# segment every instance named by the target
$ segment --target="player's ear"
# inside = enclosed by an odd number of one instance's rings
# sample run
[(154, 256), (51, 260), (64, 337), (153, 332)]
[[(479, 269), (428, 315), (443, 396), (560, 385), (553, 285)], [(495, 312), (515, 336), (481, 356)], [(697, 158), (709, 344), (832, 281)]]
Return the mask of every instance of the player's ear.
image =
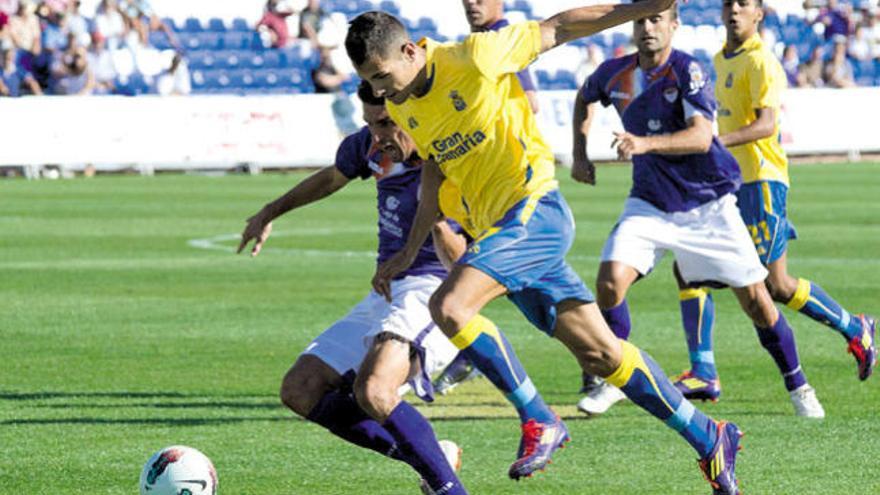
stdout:
[(401, 48), (402, 55), (405, 60), (410, 63), (414, 62), (416, 57), (417, 47), (411, 40), (408, 40)]

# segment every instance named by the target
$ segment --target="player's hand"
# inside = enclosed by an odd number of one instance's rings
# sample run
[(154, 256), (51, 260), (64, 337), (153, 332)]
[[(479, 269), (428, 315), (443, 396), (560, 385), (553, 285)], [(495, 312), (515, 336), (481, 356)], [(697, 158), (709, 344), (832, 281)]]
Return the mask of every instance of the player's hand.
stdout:
[(619, 160), (630, 160), (632, 156), (646, 153), (648, 149), (646, 139), (643, 137), (636, 136), (626, 132), (614, 132), (615, 139), (612, 143), (611, 147), (616, 148)]
[(575, 181), (587, 184), (594, 185), (596, 184), (595, 169), (593, 162), (588, 159), (582, 160), (576, 158), (572, 164), (571, 172), (571, 176)]
[(241, 241), (237, 250), (237, 254), (241, 253), (251, 240), (255, 241), (253, 248), (251, 250), (251, 256), (254, 257), (258, 255), (272, 231), (272, 219), (270, 214), (264, 209), (255, 215), (247, 219), (247, 224), (241, 235)]
[(400, 250), (390, 258), (378, 266), (371, 282), (373, 288), (377, 293), (381, 295), (389, 302), (391, 302), (392, 297), (390, 284), (394, 277), (409, 267), (414, 262), (414, 257), (405, 252), (405, 250)]

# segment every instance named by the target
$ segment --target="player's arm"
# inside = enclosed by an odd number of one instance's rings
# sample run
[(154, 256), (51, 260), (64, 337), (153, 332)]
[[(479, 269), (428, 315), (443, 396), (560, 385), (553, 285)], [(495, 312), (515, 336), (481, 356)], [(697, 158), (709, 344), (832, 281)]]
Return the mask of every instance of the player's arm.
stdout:
[(435, 223), (431, 233), (434, 247), (438, 258), (446, 269), (450, 270), (455, 263), (465, 252), (467, 245), (467, 240), (463, 235), (455, 231), (446, 219), (444, 218)]
[(614, 132), (615, 139), (611, 147), (617, 147), (618, 157), (624, 160), (628, 160), (634, 155), (652, 153), (664, 155), (681, 155), (705, 153), (710, 149), (713, 137), (712, 122), (701, 114), (695, 114), (688, 121), (688, 127), (683, 130), (669, 134), (642, 137), (633, 135), (627, 132)]
[(573, 161), (572, 165), (571, 176), (575, 181), (593, 185), (595, 185), (595, 166), (589, 158), (587, 149), (588, 145), (588, 134), (595, 111), (595, 103), (588, 103), (580, 90), (578, 92), (574, 106), (572, 127), (573, 131)]
[(629, 4), (606, 4), (582, 7), (564, 11), (540, 22), (541, 35), (542, 39), (541, 52), (547, 51), (555, 47), (570, 41), (595, 34), (603, 30), (641, 18), (648, 17), (668, 9), (674, 4), (675, 0), (647, 0)]
[(324, 198), (336, 192), (349, 183), (351, 179), (342, 174), (335, 165), (326, 167), (309, 176), (283, 195), (271, 202), (266, 204), (261, 210), (247, 220), (247, 224), (241, 236), (241, 241), (237, 253), (241, 252), (251, 240), (256, 240), (250, 254), (256, 257), (271, 232), (271, 224), (273, 220), (292, 210)]
[(391, 300), (390, 282), (395, 276), (409, 267), (415, 259), (421, 247), (431, 233), (440, 215), (440, 210), (438, 198), (440, 187), (445, 179), (438, 165), (432, 160), (428, 160), (422, 165), (421, 176), (421, 194), (415, 217), (404, 247), (393, 256), (377, 267), (376, 272), (372, 280), (372, 285), (376, 292), (382, 295), (389, 301)]
[(775, 108), (759, 108), (755, 110), (756, 118), (753, 122), (732, 132), (719, 136), (720, 142), (726, 147), (733, 147), (753, 142), (770, 137), (775, 133), (777, 120)]

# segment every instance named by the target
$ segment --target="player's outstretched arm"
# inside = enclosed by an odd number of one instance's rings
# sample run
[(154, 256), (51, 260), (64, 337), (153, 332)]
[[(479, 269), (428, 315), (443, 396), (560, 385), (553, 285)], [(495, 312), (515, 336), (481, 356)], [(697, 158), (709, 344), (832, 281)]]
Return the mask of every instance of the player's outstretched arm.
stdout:
[(773, 107), (755, 109), (756, 119), (749, 124), (727, 134), (719, 136), (719, 139), (724, 146), (728, 148), (753, 142), (772, 136), (776, 130), (776, 111)]
[(299, 183), (289, 191), (280, 197), (264, 206), (259, 212), (247, 219), (247, 224), (241, 235), (241, 241), (236, 253), (241, 253), (251, 240), (256, 241), (251, 251), (251, 256), (257, 256), (271, 232), (272, 227), (271, 222), (289, 211), (324, 198), (334, 193), (346, 185), (350, 180), (338, 170), (337, 166), (328, 166), (314, 173)]
[(595, 109), (595, 103), (587, 103), (580, 90), (578, 92), (574, 106), (572, 127), (573, 129), (573, 160), (571, 172), (571, 176), (575, 181), (592, 185), (596, 184), (595, 170), (595, 166), (589, 158), (587, 148), (587, 137), (592, 121)]
[(614, 132), (615, 139), (611, 146), (617, 148), (618, 158), (628, 160), (634, 155), (650, 153), (665, 155), (682, 155), (702, 153), (707, 153), (712, 144), (713, 134), (712, 122), (702, 115), (698, 114), (690, 118), (686, 129), (673, 133), (654, 136), (636, 136), (627, 132)]
[(393, 256), (377, 267), (376, 272), (372, 280), (372, 285), (376, 292), (382, 295), (390, 302), (391, 298), (390, 284), (395, 276), (409, 267), (415, 259), (421, 247), (431, 233), (440, 214), (440, 210), (438, 198), (440, 187), (445, 179), (438, 165), (432, 160), (428, 160), (422, 165), (421, 176), (421, 189), (420, 198), (415, 217), (404, 247)]
[(653, 15), (668, 9), (674, 4), (676, 0), (646, 0), (631, 4), (606, 4), (582, 7), (564, 11), (540, 22), (542, 41), (541, 53), (547, 51), (557, 46), (576, 39), (592, 35), (606, 29), (628, 22)]

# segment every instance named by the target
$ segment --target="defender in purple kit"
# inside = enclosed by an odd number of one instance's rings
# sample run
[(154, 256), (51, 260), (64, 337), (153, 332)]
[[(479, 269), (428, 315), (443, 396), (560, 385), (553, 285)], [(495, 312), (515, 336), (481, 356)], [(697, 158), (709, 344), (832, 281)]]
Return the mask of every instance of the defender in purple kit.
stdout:
[[(391, 283), (391, 301), (372, 291), (359, 304), (310, 343), (283, 379), (280, 395), (284, 404), (297, 414), (324, 427), (341, 439), (411, 465), (420, 475), (423, 494), (459, 495), (467, 493), (454, 472), (460, 463), (460, 449), (450, 441), (438, 442), (428, 421), (399, 395), (400, 386), (408, 383), (422, 400), (433, 401), (430, 374), (445, 367), (458, 351), (432, 321), (427, 301), (448, 273), (443, 263), (449, 265), (464, 252), (466, 241), (455, 226), (442, 219), (435, 224), (431, 238), (421, 248), (414, 264)], [(238, 249), (239, 253), (254, 239), (251, 255), (257, 256), (271, 232), (272, 221), (286, 212), (327, 197), (355, 179), (376, 179), (379, 220), (378, 263), (388, 259), (404, 245), (414, 218), (420, 194), (421, 161), (410, 138), (388, 118), (383, 99), (374, 97), (368, 85), (362, 85), (358, 93), (364, 105), (364, 119), (369, 125), (341, 142), (334, 165), (320, 170), (249, 218)]]

